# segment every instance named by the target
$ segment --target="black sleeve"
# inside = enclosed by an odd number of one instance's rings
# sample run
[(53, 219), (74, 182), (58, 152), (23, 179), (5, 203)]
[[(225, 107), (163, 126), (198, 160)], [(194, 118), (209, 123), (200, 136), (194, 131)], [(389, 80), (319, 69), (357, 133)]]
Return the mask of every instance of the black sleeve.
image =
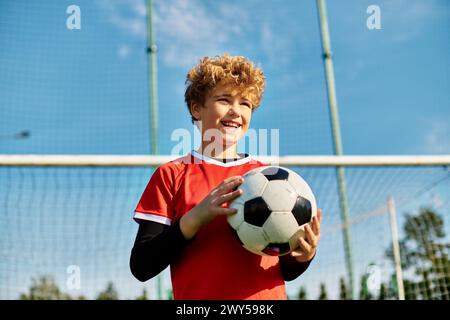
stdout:
[(281, 270), (285, 281), (291, 281), (295, 279), (305, 272), (314, 258), (315, 256), (310, 260), (306, 262), (299, 262), (293, 257), (289, 255), (279, 256)]
[(154, 277), (166, 268), (182, 251), (192, 240), (186, 240), (180, 229), (179, 220), (175, 222), (170, 226), (151, 221), (141, 220), (133, 248), (132, 249), (130, 259), (130, 268), (133, 275), (140, 281), (144, 282)]

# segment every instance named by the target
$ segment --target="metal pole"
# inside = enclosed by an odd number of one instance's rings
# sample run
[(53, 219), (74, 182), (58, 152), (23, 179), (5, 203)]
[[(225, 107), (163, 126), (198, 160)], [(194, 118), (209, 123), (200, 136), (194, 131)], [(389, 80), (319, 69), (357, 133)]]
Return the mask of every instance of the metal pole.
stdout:
[(147, 0), (146, 4), (147, 14), (147, 51), (148, 57), (149, 79), (150, 91), (151, 123), (151, 153), (154, 155), (158, 154), (158, 147), (157, 149), (158, 141), (158, 112), (157, 77), (157, 48), (155, 40), (155, 29), (153, 25), (153, 0)]
[(396, 276), (398, 292), (398, 296), (399, 300), (405, 300), (404, 286), (403, 281), (401, 262), (400, 249), (398, 238), (397, 224), (396, 213), (396, 209), (394, 199), (391, 195), (388, 199), (388, 208), (389, 212), (392, 241), (393, 252), (395, 264)]
[[(151, 111), (150, 115), (151, 119), (151, 152), (154, 156), (158, 154), (158, 114), (157, 77), (157, 48), (155, 40), (155, 30), (153, 22), (153, 0), (146, 0), (147, 22), (147, 49), (149, 74), (150, 96), (150, 105)], [(160, 274), (156, 278), (157, 286), (157, 293), (159, 301), (163, 299), (162, 288), (162, 275)]]
[[(332, 128), (334, 151), (336, 155), (342, 155), (343, 151), (341, 137), (335, 86), (333, 65), (326, 9), (325, 0), (317, 0), (319, 16), (322, 45), (326, 79), (328, 98)], [(353, 299), (355, 295), (353, 266), (350, 242), (349, 227), (349, 219), (347, 199), (344, 167), (338, 166), (336, 171), (337, 175), (340, 204), (341, 218), (343, 226), (343, 237), (345, 254), (346, 266), (348, 275), (350, 290), (350, 299)]]

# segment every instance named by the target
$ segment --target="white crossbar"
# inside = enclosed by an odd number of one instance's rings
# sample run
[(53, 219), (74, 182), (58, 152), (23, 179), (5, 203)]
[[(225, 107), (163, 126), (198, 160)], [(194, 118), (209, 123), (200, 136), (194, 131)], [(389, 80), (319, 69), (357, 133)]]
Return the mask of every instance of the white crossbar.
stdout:
[[(329, 166), (438, 166), (445, 166), (450, 165), (450, 155), (373, 155), (367, 156), (363, 155), (329, 156), (292, 155), (279, 157), (271, 156), (252, 157), (266, 164), (284, 166), (288, 167), (293, 166), (310, 166), (314, 167)], [(158, 166), (171, 160), (178, 158), (180, 156), (161, 155), (157, 156), (145, 155), (35, 155), (25, 154), (23, 155), (0, 155), (0, 166), (25, 166), (29, 167), (64, 166), (74, 167), (85, 166), (116, 167), (128, 166), (133, 167)]]

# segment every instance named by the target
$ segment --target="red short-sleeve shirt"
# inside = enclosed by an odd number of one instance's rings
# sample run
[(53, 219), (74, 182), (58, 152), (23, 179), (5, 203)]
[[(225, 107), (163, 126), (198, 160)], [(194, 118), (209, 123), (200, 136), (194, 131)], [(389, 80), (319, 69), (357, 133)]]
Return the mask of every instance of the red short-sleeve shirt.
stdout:
[[(285, 283), (280, 269), (278, 257), (258, 256), (244, 249), (227, 224), (226, 216), (218, 216), (210, 223), (198, 231), (194, 239), (178, 258), (171, 265), (171, 277), (174, 295), (174, 299), (215, 299), (219, 300), (264, 299), (286, 299)], [(137, 206), (134, 216), (134, 220), (144, 219), (169, 225), (193, 208), (214, 188), (220, 184), (226, 178), (237, 175), (243, 175), (250, 170), (265, 165), (249, 156), (235, 161), (224, 163), (192, 151), (190, 154), (167, 163), (159, 167), (152, 176)]]

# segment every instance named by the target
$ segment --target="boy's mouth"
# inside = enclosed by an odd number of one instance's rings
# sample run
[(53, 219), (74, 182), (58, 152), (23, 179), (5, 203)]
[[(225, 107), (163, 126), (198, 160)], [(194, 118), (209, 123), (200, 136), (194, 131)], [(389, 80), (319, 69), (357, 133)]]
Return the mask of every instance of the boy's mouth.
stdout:
[(226, 129), (235, 130), (241, 127), (242, 125), (239, 123), (234, 121), (230, 121), (226, 120), (227, 121), (221, 121), (221, 123), (225, 128)]

